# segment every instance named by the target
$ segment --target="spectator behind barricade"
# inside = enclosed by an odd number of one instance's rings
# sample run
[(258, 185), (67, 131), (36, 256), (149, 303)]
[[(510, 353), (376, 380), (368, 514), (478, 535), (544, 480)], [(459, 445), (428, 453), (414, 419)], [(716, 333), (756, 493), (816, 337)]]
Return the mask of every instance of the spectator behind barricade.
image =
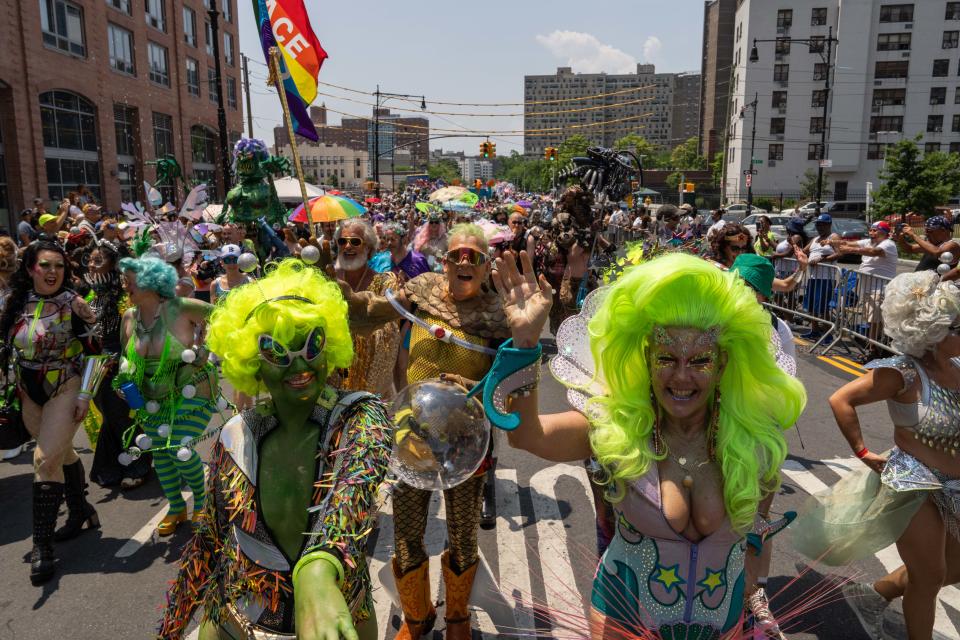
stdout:
[[(859, 287), (863, 297), (863, 320), (869, 327), (868, 337), (873, 340), (879, 340), (882, 336), (882, 321), (881, 306), (887, 281), (878, 278), (891, 279), (897, 276), (898, 252), (896, 243), (890, 239), (891, 231), (890, 225), (883, 220), (872, 224), (869, 233), (870, 238), (853, 243), (837, 241), (834, 245), (840, 254), (851, 254), (863, 256), (859, 272), (866, 275), (879, 277), (869, 279)], [(884, 355), (876, 345), (872, 345), (866, 361), (872, 360)]]
[(622, 204), (619, 208), (612, 212), (607, 220), (607, 228), (606, 226), (608, 240), (611, 242), (616, 242), (619, 230), (627, 224), (626, 215), (626, 205)]
[(756, 237), (753, 244), (755, 253), (766, 258), (772, 258), (776, 252), (776, 248), (777, 242), (775, 234), (771, 230), (772, 223), (769, 217), (765, 215), (761, 215), (757, 218), (756, 231)]
[[(932, 216), (925, 221), (925, 238), (920, 238), (910, 226), (897, 224), (897, 233), (893, 236), (898, 246), (906, 252), (923, 253), (914, 271), (936, 270), (941, 263), (940, 256), (945, 253), (951, 253), (953, 258), (949, 263), (951, 267), (956, 267), (960, 256), (960, 244), (952, 238), (953, 224), (942, 216)], [(913, 214), (907, 214), (907, 220)]]
[(731, 268), (737, 257), (745, 253), (753, 253), (750, 238), (750, 231), (738, 223), (726, 223), (721, 231), (714, 235), (711, 245), (714, 260), (727, 269)]
[[(839, 235), (832, 233), (832, 218), (829, 214), (823, 213), (815, 221), (815, 227), (818, 235), (804, 248), (810, 264), (810, 278), (808, 282), (804, 301), (808, 313), (819, 318), (826, 317), (834, 286), (834, 272), (825, 265), (835, 262), (840, 256), (834, 248), (832, 242), (839, 239)], [(813, 320), (811, 330), (802, 336), (816, 340), (822, 336), (822, 323)]]
[(17, 239), (20, 246), (25, 247), (36, 238), (38, 234), (31, 222), (33, 215), (33, 209), (25, 209), (21, 211), (20, 220), (17, 226)]
[(725, 222), (723, 221), (724, 209), (720, 208), (711, 212), (710, 225), (706, 233), (706, 238), (708, 243), (712, 244), (715, 236), (724, 230)]
[(680, 221), (680, 216), (678, 208), (671, 204), (666, 204), (661, 207), (657, 213), (658, 224), (657, 227), (657, 241), (659, 245), (663, 245), (678, 246), (682, 242), (677, 235), (677, 231)]

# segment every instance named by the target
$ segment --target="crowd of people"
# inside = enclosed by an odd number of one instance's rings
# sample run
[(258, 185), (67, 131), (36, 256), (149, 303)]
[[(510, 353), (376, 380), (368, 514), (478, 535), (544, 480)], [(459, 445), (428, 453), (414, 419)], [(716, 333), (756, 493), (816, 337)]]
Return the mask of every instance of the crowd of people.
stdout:
[[(763, 215), (754, 230), (686, 205), (650, 207), (604, 202), (580, 186), (553, 196), (502, 191), (475, 204), (428, 201), (435, 184), (418, 184), (369, 200), (366, 215), (334, 222), (273, 224), (270, 244), (257, 225), (225, 219), (215, 222), (168, 204), (146, 212), (106, 212), (86, 188), (70, 194), (49, 214), (41, 201), (22, 213), (15, 238), (0, 238), (3, 356), (29, 438), (34, 440), (32, 583), (44, 584), (56, 571), (55, 544), (102, 525), (87, 497), (87, 482), (133, 490), (155, 475), (169, 506), (156, 532), (167, 537), (183, 526), (194, 527), (166, 601), (158, 638), (182, 638), (195, 611), (203, 609), (200, 638), (359, 638), (377, 633), (364, 541), (377, 520), (380, 485), (389, 486), (395, 535), (392, 568), (404, 620), (395, 637), (414, 640), (432, 631), (437, 618), (424, 539), (431, 492), (390, 478), (390, 455), (398, 446), (424, 457), (415, 435), (398, 433), (388, 406), (400, 389), (434, 378), (467, 389), (480, 381), (503, 386), (498, 400), (519, 418), (508, 445), (553, 462), (585, 462), (593, 472), (599, 556), (589, 601), (591, 636), (696, 637), (784, 637), (765, 592), (774, 536), (794, 519), (770, 516), (788, 446), (783, 433), (795, 424), (806, 404), (790, 325), (762, 304), (806, 280), (805, 303), (814, 311), (828, 296), (821, 268), (847, 254), (863, 256), (860, 272), (892, 279), (874, 318), (900, 355), (873, 362), (867, 375), (837, 391), (830, 401), (841, 432), (865, 467), (801, 512), (797, 546), (814, 560), (844, 564), (896, 542), (905, 565), (872, 585), (850, 582), (843, 591), (874, 638), (889, 602), (902, 596), (909, 638), (930, 638), (938, 590), (960, 579), (956, 452), (960, 447), (960, 392), (952, 359), (960, 354), (960, 290), (953, 282), (959, 251), (942, 217), (928, 218), (925, 238), (875, 222), (866, 239), (850, 243), (834, 233), (828, 213), (815, 218), (816, 237), (807, 237), (802, 221), (790, 221), (780, 242)], [(493, 447), (469, 480), (444, 490), (448, 546), (441, 558), (446, 638), (471, 638), (470, 596), (478, 564), (478, 529), (496, 524)], [(537, 391), (545, 331), (557, 338), (553, 374), (568, 390), (569, 412), (542, 414)], [(887, 400), (895, 431), (874, 453), (865, 444), (855, 409)], [(97, 448), (88, 474), (72, 444), (83, 421), (94, 421)], [(917, 273), (896, 277), (897, 246), (931, 257)], [(777, 272), (777, 258), (793, 258), (797, 269)], [(184, 484), (194, 493), (192, 514), (180, 494)], [(68, 517), (57, 530), (58, 513), (65, 502)]]

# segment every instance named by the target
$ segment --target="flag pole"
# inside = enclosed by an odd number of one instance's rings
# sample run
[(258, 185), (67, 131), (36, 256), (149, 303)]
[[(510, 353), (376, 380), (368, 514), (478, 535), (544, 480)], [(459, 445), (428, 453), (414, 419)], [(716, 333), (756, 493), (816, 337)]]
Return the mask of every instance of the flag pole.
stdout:
[[(279, 63), (280, 53), (278, 47), (274, 46), (270, 48), (270, 60), (271, 78), (279, 95), (292, 153), (296, 175), (299, 183), (306, 219), (310, 223), (309, 201), (303, 174), (298, 148), (296, 143), (292, 120), (288, 105)], [(312, 231), (311, 236), (315, 236), (315, 229), (310, 225)]]

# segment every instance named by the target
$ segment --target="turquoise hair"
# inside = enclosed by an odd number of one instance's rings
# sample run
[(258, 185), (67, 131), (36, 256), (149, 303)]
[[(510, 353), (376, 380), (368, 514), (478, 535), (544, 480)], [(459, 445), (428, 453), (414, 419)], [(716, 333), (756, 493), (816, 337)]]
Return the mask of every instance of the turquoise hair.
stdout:
[(141, 258), (122, 258), (119, 264), (121, 272), (130, 272), (134, 273), (137, 287), (146, 290), (153, 291), (164, 298), (171, 299), (175, 297), (175, 288), (178, 277), (176, 269), (159, 258), (153, 257), (143, 257)]
[[(235, 388), (251, 396), (265, 390), (259, 378), (260, 366), (258, 336), (266, 332), (285, 345), (291, 345), (297, 336), (303, 337), (313, 327), (322, 327), (325, 333), (324, 357), (328, 370), (349, 367), (353, 359), (353, 344), (347, 321), (348, 308), (338, 285), (324, 276), (319, 270), (306, 266), (298, 259), (287, 259), (280, 262), (269, 274), (253, 283), (236, 288), (214, 310), (208, 323), (207, 346), (221, 358), (223, 374)], [(295, 296), (309, 299), (311, 303), (294, 300), (272, 300), (282, 296)]]
[(667, 455), (656, 456), (651, 443), (656, 411), (652, 398), (649, 362), (653, 327), (719, 328), (718, 347), (727, 358), (719, 382), (720, 398), (717, 455), (724, 479), (723, 492), (726, 511), (734, 529), (743, 532), (751, 528), (759, 501), (779, 487), (779, 469), (788, 451), (782, 432), (794, 425), (806, 405), (804, 385), (778, 367), (772, 350), (770, 317), (739, 277), (691, 255), (675, 253), (629, 268), (613, 285), (589, 325), (592, 352), (602, 371), (609, 393), (589, 401), (598, 404), (589, 437), (597, 459), (609, 472), (615, 490), (611, 492), (611, 500), (622, 499), (622, 486), (646, 474), (650, 466)]

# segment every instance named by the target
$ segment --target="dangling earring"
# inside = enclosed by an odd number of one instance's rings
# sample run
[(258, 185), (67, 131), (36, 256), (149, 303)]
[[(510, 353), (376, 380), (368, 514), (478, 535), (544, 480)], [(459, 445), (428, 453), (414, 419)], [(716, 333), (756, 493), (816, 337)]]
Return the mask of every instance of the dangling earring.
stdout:
[(710, 425), (708, 430), (707, 439), (709, 460), (716, 461), (717, 444), (719, 424), (721, 395), (718, 385), (715, 389), (713, 408)]
[(654, 407), (655, 417), (652, 438), (653, 449), (655, 456), (661, 456), (665, 455), (665, 446), (662, 435), (661, 428), (660, 408), (653, 393), (651, 391), (651, 403)]

